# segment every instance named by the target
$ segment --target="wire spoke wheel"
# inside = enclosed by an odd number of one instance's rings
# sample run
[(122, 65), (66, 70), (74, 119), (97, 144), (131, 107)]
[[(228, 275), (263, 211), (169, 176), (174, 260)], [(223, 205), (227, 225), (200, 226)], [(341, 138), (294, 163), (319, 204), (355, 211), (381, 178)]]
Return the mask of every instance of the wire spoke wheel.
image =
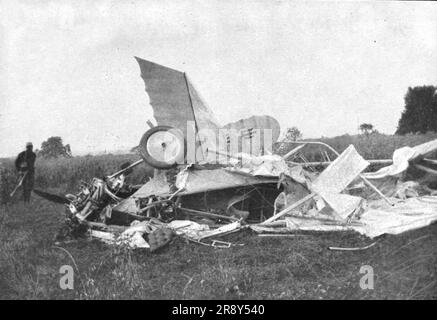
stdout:
[(140, 146), (139, 150), (141, 155), (147, 163), (156, 168), (161, 169), (165, 169), (170, 168), (183, 161), (185, 157), (185, 140), (181, 132), (174, 128), (169, 126), (157, 126), (147, 131), (143, 136), (140, 142)]

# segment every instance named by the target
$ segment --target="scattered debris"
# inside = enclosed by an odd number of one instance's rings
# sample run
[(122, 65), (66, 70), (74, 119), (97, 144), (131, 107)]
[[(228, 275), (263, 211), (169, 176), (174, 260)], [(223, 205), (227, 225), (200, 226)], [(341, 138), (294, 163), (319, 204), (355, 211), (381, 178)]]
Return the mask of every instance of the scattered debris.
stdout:
[[(436, 181), (436, 160), (424, 158), (437, 150), (437, 140), (413, 147), (405, 147), (394, 151), (393, 160), (364, 160), (352, 144), (340, 154), (327, 144), (313, 141), (298, 142), (299, 146), (281, 157), (270, 150), (268, 140), (275, 142), (279, 135), (279, 123), (269, 116), (252, 117), (221, 127), (184, 73), (137, 58), (155, 114), (158, 126), (150, 125), (151, 129), (144, 134), (138, 149), (143, 158), (132, 164), (126, 164), (117, 172), (102, 179), (96, 178), (89, 182), (81, 182), (77, 194), (55, 195), (39, 190), (34, 191), (48, 200), (65, 204), (67, 208), (66, 223), (68, 235), (87, 235), (111, 244), (146, 249), (154, 252), (167, 245), (177, 236), (194, 243), (219, 248), (228, 248), (238, 245), (217, 238), (248, 228), (264, 237), (295, 237), (294, 231), (341, 231), (352, 230), (372, 238), (384, 234), (396, 234), (428, 225), (437, 220), (437, 192), (429, 181)], [(144, 184), (136, 187), (128, 185), (125, 179), (135, 167), (144, 162), (155, 168), (154, 176)], [(307, 145), (318, 145), (326, 150), (322, 153), (326, 169), (319, 173), (312, 169), (322, 163), (307, 162), (303, 151)], [(225, 141), (233, 139), (222, 132), (220, 128), (233, 129), (238, 139), (238, 152), (230, 152), (230, 142), (216, 148), (216, 137)], [(371, 163), (390, 164), (375, 172), (362, 173)], [(369, 248), (377, 242), (364, 247), (354, 248), (329, 247), (332, 250), (356, 251)], [(412, 168), (434, 178), (415, 177)], [(187, 148), (192, 153), (187, 153), (184, 147), (191, 135), (195, 143)], [(252, 139), (263, 131), (263, 143)], [(253, 150), (247, 153), (239, 151)], [(338, 156), (332, 161), (332, 155)], [(192, 129), (187, 125), (192, 122)]]
[(352, 247), (354, 248), (346, 247), (328, 247), (329, 250), (338, 251), (359, 251), (368, 249), (374, 246), (377, 242), (377, 241), (374, 242), (366, 246), (360, 247)]

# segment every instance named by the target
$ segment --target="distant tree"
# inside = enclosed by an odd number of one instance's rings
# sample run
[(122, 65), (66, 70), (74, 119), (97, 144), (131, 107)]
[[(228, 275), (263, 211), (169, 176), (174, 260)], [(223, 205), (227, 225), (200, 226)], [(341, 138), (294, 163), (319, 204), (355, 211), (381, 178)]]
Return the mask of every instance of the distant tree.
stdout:
[(376, 131), (373, 125), (369, 123), (364, 123), (359, 126), (359, 130), (360, 130), (362, 134), (367, 135), (368, 135)]
[(395, 133), (401, 135), (409, 133), (425, 133), (429, 131), (437, 132), (437, 87), (433, 86), (421, 86), (413, 88), (409, 87), (404, 99), (405, 101), (405, 106), (398, 123), (397, 129)]
[(64, 146), (62, 140), (62, 138), (58, 136), (53, 136), (44, 141), (41, 145), (41, 149), (39, 150), (38, 155), (47, 158), (70, 157), (72, 157), (70, 145), (68, 144)]
[(288, 128), (285, 135), (285, 141), (294, 141), (298, 140), (302, 138), (302, 134), (300, 130), (297, 127), (293, 126), (295, 127)]
[(295, 127), (288, 128), (283, 139), (277, 143), (275, 144), (274, 149), (275, 147), (275, 152), (277, 152), (281, 154), (289, 150), (290, 145), (289, 142), (293, 142), (298, 140), (302, 138), (302, 134), (298, 128), (294, 126)]
[(71, 144), (67, 144), (63, 147), (65, 148), (65, 152), (67, 157), (72, 157), (72, 153), (70, 145)]

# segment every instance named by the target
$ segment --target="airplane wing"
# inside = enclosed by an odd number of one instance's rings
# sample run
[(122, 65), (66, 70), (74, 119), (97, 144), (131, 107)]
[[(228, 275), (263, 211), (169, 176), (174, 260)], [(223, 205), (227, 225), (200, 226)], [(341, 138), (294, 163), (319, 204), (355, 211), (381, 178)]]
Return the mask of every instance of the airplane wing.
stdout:
[(280, 133), (280, 126), (278, 121), (274, 118), (267, 115), (261, 116), (253, 116), (230, 123), (222, 127), (225, 129), (237, 131), (238, 150), (247, 153), (254, 155), (261, 155), (268, 152), (272, 153), (273, 144), (278, 140)]
[[(226, 159), (209, 151), (217, 151), (221, 154), (231, 152), (225, 142), (231, 138), (239, 140), (238, 149), (232, 149), (233, 153), (244, 152), (258, 155), (264, 153), (265, 147), (263, 129), (270, 129), (271, 133), (267, 140), (272, 139), (271, 146), (278, 139), (280, 130), (278, 120), (268, 116), (255, 116), (232, 123), (223, 127), (219, 124), (210, 108), (206, 104), (185, 73), (136, 57), (141, 70), (141, 76), (145, 83), (148, 96), (158, 125), (172, 126), (181, 130), (187, 140), (194, 139), (195, 151), (195, 158), (187, 159), (188, 162), (209, 162), (215, 160), (222, 161)], [(218, 130), (226, 129), (235, 133), (229, 135), (226, 130)], [(187, 141), (188, 145), (194, 141)], [(188, 129), (190, 125), (194, 129)], [(195, 134), (189, 134), (192, 130)], [(258, 137), (259, 132), (263, 135)]]
[(206, 159), (205, 153), (208, 144), (213, 143), (216, 138), (211, 132), (218, 133), (219, 125), (212, 112), (206, 105), (188, 78), (185, 73), (136, 57), (141, 70), (141, 74), (146, 86), (146, 91), (149, 96), (155, 119), (159, 125), (165, 125), (177, 128), (189, 139), (187, 125), (194, 125), (194, 136), (196, 149), (202, 149), (196, 155), (195, 161), (201, 161)]

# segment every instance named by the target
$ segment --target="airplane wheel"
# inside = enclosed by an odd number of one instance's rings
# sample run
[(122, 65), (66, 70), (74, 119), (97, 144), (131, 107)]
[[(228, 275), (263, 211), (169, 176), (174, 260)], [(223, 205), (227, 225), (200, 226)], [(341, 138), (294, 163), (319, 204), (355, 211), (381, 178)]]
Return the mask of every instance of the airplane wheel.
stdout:
[(186, 150), (185, 145), (186, 145), (184, 137), (180, 131), (170, 126), (158, 126), (152, 128), (145, 133), (142, 138), (139, 145), (139, 150), (141, 155), (146, 162), (152, 166), (159, 169), (167, 169), (172, 167), (179, 163), (183, 162)]

